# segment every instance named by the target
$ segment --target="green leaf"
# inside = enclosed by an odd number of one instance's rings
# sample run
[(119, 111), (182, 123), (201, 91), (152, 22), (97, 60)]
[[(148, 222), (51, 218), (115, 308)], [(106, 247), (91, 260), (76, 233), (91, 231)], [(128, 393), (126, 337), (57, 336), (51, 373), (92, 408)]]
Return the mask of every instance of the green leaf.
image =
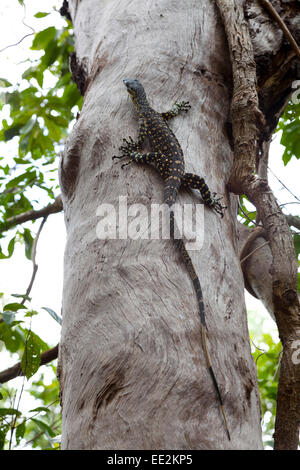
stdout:
[(34, 15), (34, 17), (38, 18), (42, 18), (50, 14), (46, 12), (39, 12)]
[(61, 99), (63, 103), (71, 108), (77, 103), (80, 97), (80, 95), (76, 85), (73, 83), (71, 83), (65, 87), (63, 95)]
[(26, 300), (31, 301), (31, 299), (28, 295), (22, 294), (24, 295), (20, 294), (12, 294), (10, 295), (17, 298), (21, 298)]
[(39, 314), (38, 313), (38, 312), (34, 310), (28, 310), (28, 312), (23, 316), (28, 317), (32, 317)]
[(39, 407), (29, 410), (29, 412), (41, 412), (43, 411), (49, 413), (51, 411), (49, 407), (39, 406)]
[(20, 129), (22, 128), (22, 124), (18, 124), (18, 125), (13, 126), (4, 131), (4, 140), (7, 141), (11, 140), (14, 137), (20, 134)]
[(284, 164), (285, 167), (289, 161), (290, 161), (292, 157), (292, 153), (288, 151), (287, 152), (287, 148), (283, 153), (282, 160)]
[(26, 420), (24, 419), (21, 424), (19, 424), (16, 428), (16, 439), (18, 445), (19, 443), (19, 441), (24, 437), (26, 426)]
[(54, 63), (58, 56), (60, 52), (60, 50), (57, 44), (57, 40), (51, 40), (45, 49), (45, 53), (41, 59), (41, 65), (43, 68), (47, 68)]
[(293, 236), (293, 240), (296, 253), (297, 257), (299, 256), (300, 252), (300, 234), (296, 233)]
[(27, 338), (23, 355), (21, 361), (21, 366), (22, 370), (28, 380), (39, 368), (40, 366), (40, 360), (41, 342), (40, 338), (31, 331), (30, 331)]
[(62, 319), (56, 312), (51, 309), (47, 307), (41, 307), (45, 310), (61, 325), (62, 325)]
[(52, 26), (43, 30), (36, 34), (32, 43), (31, 49), (34, 50), (44, 50), (50, 41), (53, 40), (56, 34), (56, 28)]
[(8, 257), (11, 257), (14, 251), (15, 243), (15, 237), (13, 237), (10, 241), (8, 245)]
[(5, 442), (5, 438), (8, 431), (8, 427), (6, 430), (4, 427), (1, 429), (0, 430), (0, 450), (3, 450), (4, 448)]
[(291, 101), (286, 108), (284, 113), (279, 122), (277, 127), (277, 131), (282, 130), (281, 140), (280, 142), (285, 148), (282, 159), (285, 166), (290, 161), (293, 156), (300, 160), (300, 143), (299, 139), (300, 129), (300, 103), (296, 104)]
[(14, 90), (14, 91), (10, 93), (6, 92), (5, 95), (5, 103), (10, 105), (13, 111), (19, 109), (21, 100), (19, 91), (18, 90)]
[(24, 343), (23, 338), (19, 331), (15, 328), (14, 327), (15, 324), (20, 322), (14, 322), (13, 321), (11, 325), (7, 325), (5, 322), (1, 322), (3, 323), (0, 323), (0, 340), (4, 342), (6, 349), (12, 353), (14, 353), (18, 351)]
[(41, 430), (46, 432), (46, 435), (47, 433), (49, 437), (55, 437), (56, 434), (55, 433), (48, 424), (43, 421), (39, 420), (35, 418), (31, 418), (31, 421), (33, 421), (39, 426)]
[(0, 408), (0, 416), (13, 415), (21, 416), (21, 412), (18, 410), (14, 408), (6, 408), (2, 407), (4, 408)]
[(20, 309), (26, 309), (27, 307), (20, 303), (8, 303), (10, 304), (6, 304), (3, 308), (4, 311), (11, 311), (15, 312), (19, 310)]
[(6, 189), (9, 189), (19, 185), (19, 183), (24, 182), (28, 185), (30, 182), (36, 178), (36, 171), (31, 171), (27, 170), (27, 171), (10, 180), (6, 185)]
[(15, 312), (11, 311), (5, 311), (2, 313), (2, 317), (4, 321), (7, 325), (10, 325), (15, 319)]
[(4, 78), (0, 78), (0, 87), (9, 87), (13, 85), (9, 82), (9, 81)]
[(43, 117), (44, 117), (45, 124), (49, 132), (49, 136), (54, 140), (57, 142), (59, 141), (62, 135), (62, 131), (61, 127), (55, 124), (54, 120), (53, 120), (47, 116), (44, 115)]
[(15, 243), (15, 237), (13, 237), (10, 241), (8, 245), (8, 253), (6, 256), (2, 251), (0, 247), (0, 259), (7, 259), (11, 257), (14, 251)]
[(33, 128), (37, 120), (32, 118), (28, 120), (28, 121), (24, 126), (20, 128), (20, 133), (23, 134), (28, 134)]
[(27, 259), (31, 260), (33, 243), (34, 242), (34, 238), (33, 238), (29, 229), (25, 228), (24, 231), (23, 236), (25, 244), (25, 255)]

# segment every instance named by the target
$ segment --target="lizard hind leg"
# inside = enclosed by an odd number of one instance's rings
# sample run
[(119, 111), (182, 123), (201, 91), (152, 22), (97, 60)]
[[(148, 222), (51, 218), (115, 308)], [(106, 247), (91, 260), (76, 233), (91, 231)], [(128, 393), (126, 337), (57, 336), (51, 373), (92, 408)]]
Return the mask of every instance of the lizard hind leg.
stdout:
[(224, 206), (220, 203), (221, 197), (215, 197), (217, 193), (211, 193), (204, 179), (197, 175), (192, 173), (185, 173), (182, 179), (182, 187), (191, 189), (195, 189), (199, 190), (203, 200), (205, 204), (223, 217), (224, 213), (224, 209), (226, 209), (226, 206)]

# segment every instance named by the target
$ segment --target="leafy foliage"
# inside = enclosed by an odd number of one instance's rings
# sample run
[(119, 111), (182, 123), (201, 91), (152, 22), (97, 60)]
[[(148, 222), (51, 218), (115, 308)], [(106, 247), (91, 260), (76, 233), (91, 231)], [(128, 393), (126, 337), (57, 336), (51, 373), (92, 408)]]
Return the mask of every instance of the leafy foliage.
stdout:
[[(285, 166), (291, 159), (293, 155), (298, 159), (300, 159), (300, 141), (299, 137), (300, 133), (300, 101), (298, 97), (300, 93), (298, 89), (292, 97), (292, 100), (286, 108), (284, 113), (277, 127), (277, 131), (282, 131), (281, 143), (285, 148), (282, 158)], [(298, 81), (298, 85), (300, 88), (300, 81)]]
[[(66, 137), (68, 128), (81, 104), (82, 98), (72, 80), (68, 65), (68, 57), (73, 48), (73, 42), (70, 22), (60, 31), (51, 26), (35, 34), (31, 47), (32, 51), (44, 51), (39, 60), (34, 62), (28, 59), (29, 67), (24, 71), (21, 82), (14, 88), (5, 78), (0, 79), (0, 83), (4, 90), (0, 96), (0, 109), (7, 105), (9, 109), (9, 119), (3, 119), (0, 134), (0, 141), (7, 142), (17, 138), (17, 148), (18, 154), (8, 161), (4, 157), (0, 157), (0, 216), (2, 220), (2, 232), (5, 227), (5, 222), (10, 218), (33, 209), (36, 202), (32, 197), (32, 189), (46, 192), (47, 198), (54, 199), (57, 188), (56, 169), (60, 147)], [(18, 232), (18, 237), (26, 242), (28, 232)], [(10, 257), (13, 252), (13, 242), (6, 257)], [(47, 13), (39, 12), (36, 17), (43, 18)], [(45, 81), (53, 83), (51, 87), (45, 88)], [(0, 256), (5, 257), (1, 251)]]
[[(31, 259), (34, 241), (34, 236), (30, 226), (11, 229), (9, 240), (4, 232), (7, 231), (6, 222), (19, 214), (39, 208), (39, 199), (42, 205), (54, 199), (58, 192), (57, 175), (57, 158), (69, 128), (81, 106), (82, 98), (72, 80), (68, 64), (69, 55), (74, 49), (71, 31), (71, 22), (67, 22), (65, 27), (58, 31), (53, 25), (36, 33), (30, 49), (40, 57), (35, 61), (28, 59), (28, 66), (17, 85), (13, 85), (5, 78), (0, 78), (0, 109), (8, 115), (2, 121), (0, 132), (0, 142), (12, 142), (17, 152), (13, 157), (0, 157), (0, 237), (3, 243), (0, 249), (0, 259), (7, 259), (13, 255), (16, 243), (24, 243), (26, 259)], [(0, 322), (0, 348), (19, 360), (24, 377), (16, 379), (19, 383), (18, 389), (13, 389), (7, 386), (1, 386), (0, 391), (1, 406), (0, 411), (0, 449), (29, 445), (34, 448), (58, 448), (59, 444), (52, 439), (60, 433), (60, 414), (55, 366), (47, 365), (47, 378), (42, 373), (34, 381), (30, 380), (29, 392), (25, 390), (25, 384), (39, 370), (42, 352), (48, 350), (49, 346), (32, 330), (32, 318), (39, 313), (30, 308), (30, 298), (24, 294), (10, 294), (16, 298), (2, 306), (2, 318)], [(27, 412), (21, 410), (20, 404), (23, 393), (41, 404)], [(46, 307), (49, 314), (57, 321), (61, 321), (60, 317), (51, 309)], [(37, 12), (35, 18), (43, 18), (47, 16), (49, 12)], [(51, 377), (49, 386), (49, 370)]]
[[(277, 388), (278, 384), (278, 378), (280, 363), (280, 355), (282, 348), (281, 342), (279, 340), (274, 340), (273, 335), (265, 332), (264, 323), (264, 319), (254, 316), (252, 312), (249, 312), (248, 315), (252, 355), (257, 366), (257, 372), (260, 395), (262, 419), (262, 425), (264, 445), (269, 448), (273, 448), (273, 436), (275, 424)], [(268, 330), (272, 329), (268, 324)], [(275, 333), (275, 324), (273, 329)]]
[(45, 374), (41, 374), (37, 380), (31, 382), (29, 392), (26, 392), (28, 402), (31, 396), (34, 401), (42, 404), (22, 413), (14, 404), (18, 402), (17, 391), (7, 386), (1, 388), (1, 399), (3, 404), (0, 410), (0, 449), (16, 447), (24, 447), (46, 449), (50, 449), (54, 450), (59, 448), (59, 435), (61, 432), (61, 421), (58, 394), (58, 384), (55, 374), (55, 367), (52, 365), (47, 365), (48, 379), (52, 376), (51, 384), (47, 385)]
[[(31, 440), (33, 435), (39, 435), (36, 431), (36, 425), (42, 427), (41, 423), (45, 421), (44, 428), (49, 427), (54, 421), (57, 425), (57, 431), (59, 432), (60, 419), (58, 409), (51, 406), (46, 410), (42, 407), (52, 403), (57, 403), (58, 399), (58, 384), (54, 375), (51, 385), (47, 387), (41, 378), (31, 384), (30, 394), (40, 401), (44, 405), (38, 410), (34, 408), (34, 414), (31, 412), (25, 414), (20, 411), (19, 404), (22, 395), (25, 378), (28, 380), (36, 373), (40, 366), (41, 353), (49, 349), (49, 345), (44, 342), (39, 336), (32, 331), (31, 326), (31, 318), (38, 312), (30, 310), (22, 304), (16, 302), (7, 304), (3, 306), (2, 321), (0, 324), (0, 344), (4, 345), (7, 352), (19, 357), (22, 371), (25, 377), (20, 379), (22, 383), (21, 391), (19, 393), (19, 398), (17, 398), (18, 392), (5, 386), (0, 387), (1, 394), (0, 398), (2, 402), (0, 412), (0, 450), (6, 446), (19, 445), (21, 440), (25, 444), (26, 440)], [(51, 432), (47, 431), (43, 439), (43, 443), (47, 441), (47, 447), (52, 447), (50, 439), (56, 435), (53, 428)], [(43, 421), (37, 420), (38, 412), (47, 411), (46, 422), (43, 416)], [(48, 366), (55, 374), (55, 366)], [(39, 444), (36, 442), (32, 442), (33, 447)], [(35, 384), (39, 384), (35, 388)]]

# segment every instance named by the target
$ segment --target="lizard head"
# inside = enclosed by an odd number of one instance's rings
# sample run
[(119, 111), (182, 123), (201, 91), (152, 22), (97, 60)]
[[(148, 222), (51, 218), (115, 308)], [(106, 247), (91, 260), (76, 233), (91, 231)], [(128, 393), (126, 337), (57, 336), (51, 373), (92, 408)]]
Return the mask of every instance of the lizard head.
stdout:
[(140, 82), (136, 79), (124, 79), (123, 82), (124, 83), (131, 98), (135, 105), (138, 106), (146, 102), (146, 94), (143, 87)]

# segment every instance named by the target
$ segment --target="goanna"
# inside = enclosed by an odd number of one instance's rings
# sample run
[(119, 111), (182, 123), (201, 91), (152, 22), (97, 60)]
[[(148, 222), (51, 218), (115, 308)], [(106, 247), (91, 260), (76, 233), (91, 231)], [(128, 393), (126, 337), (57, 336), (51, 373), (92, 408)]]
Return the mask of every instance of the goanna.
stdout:
[[(201, 325), (201, 334), (207, 365), (219, 400), (228, 438), (230, 439), (229, 431), (221, 394), (212, 366), (210, 357), (207, 347), (205, 311), (200, 281), (182, 239), (174, 237), (175, 219), (172, 207), (175, 202), (180, 187), (199, 189), (203, 200), (206, 205), (222, 216), (224, 207), (220, 204), (220, 199), (215, 199), (215, 195), (211, 193), (203, 178), (191, 173), (185, 173), (184, 156), (180, 145), (176, 137), (168, 125), (167, 121), (176, 116), (182, 111), (187, 112), (190, 107), (188, 102), (176, 102), (168, 112), (159, 113), (150, 107), (143, 87), (137, 79), (125, 79), (123, 81), (138, 113), (139, 119), (139, 132), (136, 142), (131, 137), (123, 140), (123, 145), (119, 148), (121, 155), (112, 158), (129, 158), (129, 162), (122, 164), (122, 168), (132, 162), (151, 164), (155, 166), (164, 181), (164, 201), (170, 209), (170, 235), (180, 250), (194, 286), (197, 298)], [(143, 154), (140, 152), (147, 137), (150, 146), (151, 152)]]

